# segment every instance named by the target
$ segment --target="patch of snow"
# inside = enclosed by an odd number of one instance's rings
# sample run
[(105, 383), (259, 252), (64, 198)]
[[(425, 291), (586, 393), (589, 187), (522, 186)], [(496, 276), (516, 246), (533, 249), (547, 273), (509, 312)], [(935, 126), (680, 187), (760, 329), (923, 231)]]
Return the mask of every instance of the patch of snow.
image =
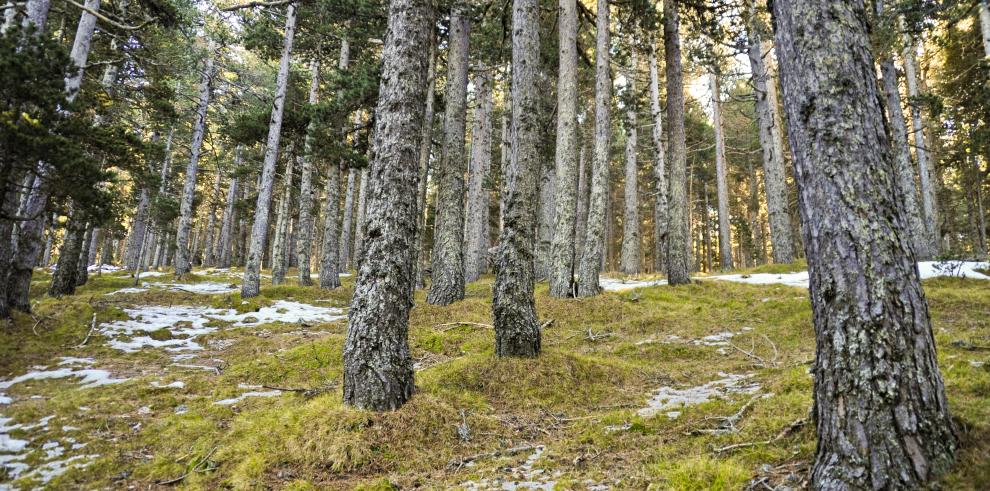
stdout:
[(123, 269), (119, 266), (104, 264), (98, 264), (96, 265), (91, 265), (87, 267), (88, 272), (96, 272), (109, 273), (119, 271)]
[(509, 467), (504, 470), (507, 476), (501, 476), (490, 479), (482, 479), (478, 481), (469, 481), (461, 484), (465, 489), (474, 490), (500, 490), (513, 491), (530, 490), (553, 491), (557, 483), (556, 479), (562, 474), (558, 471), (549, 474), (545, 470), (534, 468), (536, 463), (542, 456), (546, 449), (543, 445), (535, 446), (533, 453), (528, 456), (524, 463), (516, 467)]
[(676, 409), (708, 402), (714, 399), (722, 399), (735, 394), (754, 394), (760, 390), (760, 385), (748, 380), (752, 375), (727, 374), (719, 372), (719, 379), (707, 383), (700, 386), (683, 389), (678, 389), (671, 387), (662, 387), (656, 391), (651, 399), (647, 401), (647, 405), (636, 413), (643, 417), (650, 417), (662, 412), (672, 419), (679, 417), (681, 412)]
[(13, 399), (5, 394), (4, 393), (0, 393), (0, 405), (8, 405), (12, 403)]
[[(927, 279), (939, 277), (957, 277), (984, 280), (990, 280), (990, 276), (976, 271), (990, 269), (990, 263), (974, 261), (924, 261), (917, 263), (921, 279)], [(706, 277), (710, 279), (760, 285), (771, 284), (780, 284), (804, 288), (808, 288), (809, 278), (807, 270), (793, 273), (774, 274), (762, 273), (743, 275), (721, 275)]]
[(153, 381), (149, 384), (153, 387), (158, 388), (184, 388), (186, 384), (182, 381), (175, 381), (171, 383), (164, 385), (157, 381)]
[(68, 365), (92, 365), (96, 362), (94, 358), (88, 358), (66, 357), (61, 357), (58, 363), (59, 366)]
[(79, 378), (83, 388), (90, 388), (105, 385), (115, 384), (123, 382), (129, 379), (113, 379), (109, 371), (97, 369), (81, 369), (77, 370), (70, 368), (60, 368), (62, 369), (39, 371), (32, 371), (25, 374), (6, 381), (0, 382), (0, 389), (6, 389), (16, 384), (31, 380), (42, 380), (74, 377)]
[(0, 452), (9, 453), (13, 453), (22, 451), (28, 445), (29, 441), (12, 438), (9, 434), (4, 433), (0, 433)]
[(48, 462), (43, 464), (29, 473), (24, 477), (39, 481), (42, 486), (49, 483), (53, 479), (58, 476), (73, 468), (84, 468), (91, 464), (93, 459), (99, 457), (99, 455), (76, 455), (65, 459)]
[(240, 290), (238, 286), (230, 283), (209, 282), (193, 283), (150, 283), (144, 282), (141, 287), (134, 287), (126, 288), (107, 293), (108, 296), (111, 295), (127, 293), (139, 293), (155, 289), (163, 289), (169, 291), (177, 291), (208, 295), (230, 293)]
[(713, 335), (705, 336), (700, 339), (691, 341), (691, 344), (695, 345), (714, 346), (729, 346), (729, 340), (737, 335), (737, 333), (729, 332), (722, 332)]
[(250, 397), (276, 397), (282, 394), (282, 391), (276, 390), (269, 391), (252, 391), (246, 392), (235, 398), (226, 399), (213, 403), (217, 405), (233, 405), (241, 402)]
[(619, 292), (631, 290), (639, 288), (649, 287), (663, 285), (668, 285), (667, 280), (664, 279), (648, 281), (637, 281), (608, 278), (603, 277), (599, 279), (599, 285), (603, 291)]
[(802, 272), (777, 274), (773, 273), (740, 274), (732, 275), (720, 275), (708, 277), (710, 279), (758, 285), (779, 284), (803, 288), (808, 288), (809, 280), (809, 276), (807, 270)]
[(969, 363), (972, 367), (979, 368), (984, 366), (986, 362), (980, 361), (971, 360)]

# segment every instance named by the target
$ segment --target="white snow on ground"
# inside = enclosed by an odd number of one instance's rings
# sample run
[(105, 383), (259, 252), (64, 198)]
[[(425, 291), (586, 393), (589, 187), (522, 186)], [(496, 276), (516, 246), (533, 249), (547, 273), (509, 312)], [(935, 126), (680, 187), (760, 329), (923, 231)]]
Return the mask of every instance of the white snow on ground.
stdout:
[(162, 289), (170, 291), (177, 291), (208, 295), (230, 293), (240, 290), (239, 286), (229, 283), (210, 282), (194, 283), (150, 283), (144, 282), (141, 287), (133, 287), (125, 288), (108, 293), (107, 295), (123, 294), (130, 293), (139, 293), (155, 289)]
[[(42, 488), (54, 478), (72, 468), (88, 466), (98, 455), (84, 455), (66, 456), (67, 452), (81, 449), (87, 445), (79, 443), (75, 438), (67, 437), (56, 439), (46, 438), (44, 443), (39, 446), (31, 444), (39, 435), (32, 436), (29, 431), (37, 428), (45, 432), (50, 430), (49, 423), (55, 416), (47, 416), (34, 423), (21, 423), (11, 424), (12, 418), (0, 416), (0, 470), (4, 471), (6, 480), (27, 479), (37, 489)], [(4, 491), (18, 489), (8, 483), (1, 483), (0, 491)], [(24, 434), (14, 438), (10, 434), (13, 430)], [(64, 426), (63, 431), (74, 428)], [(28, 464), (29, 459), (35, 462)]]
[(153, 387), (158, 388), (184, 388), (186, 384), (182, 381), (175, 381), (171, 383), (164, 385), (157, 381), (153, 381), (149, 384)]
[(4, 393), (0, 393), (0, 405), (7, 405), (12, 403), (13, 399), (5, 394)]
[(503, 470), (506, 475), (488, 479), (482, 479), (478, 481), (470, 481), (460, 484), (466, 489), (474, 491), (485, 490), (504, 490), (508, 491), (525, 490), (538, 490), (553, 491), (557, 483), (555, 478), (560, 476), (559, 471), (551, 475), (542, 469), (534, 469), (535, 464), (546, 450), (544, 445), (535, 446), (533, 453), (529, 455), (524, 463), (517, 467), (509, 467)]
[(650, 417), (662, 412), (672, 419), (679, 417), (681, 413), (677, 409), (704, 403), (714, 399), (725, 398), (734, 394), (754, 394), (760, 390), (760, 385), (748, 380), (752, 375), (727, 374), (720, 372), (719, 379), (707, 383), (700, 386), (683, 389), (678, 389), (671, 387), (662, 387), (656, 391), (651, 399), (647, 401), (647, 406), (638, 411), (639, 416)]
[[(143, 306), (123, 310), (131, 318), (100, 325), (99, 332), (109, 338), (109, 346), (125, 352), (135, 352), (146, 347), (162, 348), (170, 352), (198, 351), (204, 347), (196, 341), (197, 337), (217, 331), (222, 328), (213, 321), (227, 322), (232, 327), (245, 327), (278, 322), (287, 323), (312, 322), (331, 322), (347, 317), (340, 308), (321, 307), (290, 301), (278, 300), (270, 306), (261, 308), (256, 312), (239, 313), (232, 309), (222, 309), (198, 306)], [(149, 334), (164, 330), (168, 331), (167, 339), (157, 339)]]
[(140, 272), (140, 278), (156, 277), (165, 276), (171, 274), (171, 273), (162, 272), (158, 271), (148, 271), (144, 272)]
[(269, 391), (252, 391), (246, 392), (235, 398), (226, 399), (219, 401), (217, 401), (213, 404), (220, 405), (233, 405), (241, 402), (250, 397), (276, 397), (282, 394), (282, 391), (278, 390), (273, 390)]
[(667, 285), (667, 280), (663, 279), (659, 280), (644, 281), (620, 280), (622, 279), (606, 278), (603, 277), (599, 279), (599, 284), (602, 289), (606, 291), (617, 292), (626, 291), (634, 289), (662, 285)]
[(106, 273), (110, 273), (122, 270), (123, 269), (119, 266), (104, 264), (100, 264), (96, 265), (91, 265), (87, 267), (88, 271), (93, 273), (97, 272)]
[(809, 275), (807, 271), (793, 273), (773, 274), (763, 273), (738, 275), (721, 275), (708, 277), (705, 279), (710, 279), (742, 283), (762, 285), (773, 284), (780, 284), (803, 288), (808, 288), (809, 282)]
[(83, 388), (88, 388), (119, 383), (129, 379), (116, 379), (112, 378), (110, 372), (105, 370), (88, 368), (84, 369), (62, 368), (60, 369), (50, 370), (32, 371), (9, 380), (0, 382), (0, 389), (6, 389), (16, 384), (31, 380), (40, 380), (66, 378), (72, 377), (81, 379), (79, 382)]

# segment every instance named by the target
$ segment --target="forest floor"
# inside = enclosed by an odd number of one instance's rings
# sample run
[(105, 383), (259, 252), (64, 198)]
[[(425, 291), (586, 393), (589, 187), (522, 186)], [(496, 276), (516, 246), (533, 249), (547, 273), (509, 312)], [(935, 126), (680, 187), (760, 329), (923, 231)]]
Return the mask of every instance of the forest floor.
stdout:
[[(260, 297), (242, 301), (236, 272), (200, 269), (177, 285), (168, 274), (146, 277), (149, 287), (134, 289), (125, 272), (94, 274), (76, 295), (58, 300), (44, 297), (49, 275), (36, 273), (34, 316), (18, 315), (0, 334), (0, 489), (27, 489), (47, 483), (53, 489), (263, 488), (324, 489), (462, 488), (469, 489), (773, 489), (777, 486), (803, 488), (815, 446), (814, 428), (808, 423), (812, 384), (809, 369), (816, 348), (807, 291), (798, 286), (701, 280), (687, 286), (634, 288), (579, 300), (552, 299), (542, 283), (537, 289), (537, 309), (544, 323), (542, 356), (534, 360), (495, 359), (491, 324), (491, 276), (468, 286), (467, 299), (447, 307), (428, 306), (418, 290), (409, 332), (418, 392), (401, 410), (377, 415), (341, 405), (342, 348), (353, 277), (335, 292), (295, 285), (265, 286)], [(990, 316), (990, 281), (939, 277), (925, 281), (943, 375), (961, 443), (956, 467), (944, 480), (945, 489), (990, 489)], [(776, 275), (802, 269), (804, 265), (784, 265), (739, 273)]]

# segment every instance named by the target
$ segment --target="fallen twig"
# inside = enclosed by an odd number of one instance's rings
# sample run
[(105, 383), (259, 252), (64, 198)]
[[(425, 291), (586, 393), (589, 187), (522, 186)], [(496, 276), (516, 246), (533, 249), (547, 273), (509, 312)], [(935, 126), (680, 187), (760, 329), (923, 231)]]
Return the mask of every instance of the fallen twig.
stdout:
[(767, 368), (778, 368), (779, 365), (777, 361), (779, 354), (776, 344), (765, 335), (761, 334), (761, 335), (771, 347), (774, 353), (773, 358), (769, 361), (755, 354), (756, 348), (754, 339), (750, 352), (743, 349), (731, 342), (728, 342), (729, 345), (738, 351), (756, 362), (760, 367)]
[(191, 473), (196, 472), (198, 468), (208, 460), (219, 447), (215, 447), (190, 469), (182, 475), (176, 478), (170, 480), (164, 481), (157, 481), (156, 484), (161, 485), (170, 485), (175, 484), (180, 482), (190, 475)]
[(88, 342), (96, 326), (96, 321), (97, 315), (94, 311), (90, 328), (87, 334), (84, 339), (80, 344), (76, 346), (77, 349), (85, 346)]
[(269, 385), (262, 385), (262, 387), (266, 389), (286, 392), (290, 392), (302, 394), (305, 398), (311, 398), (331, 391), (336, 388), (336, 384), (329, 384), (329, 385), (313, 388), (288, 388)]
[(472, 326), (491, 329), (495, 329), (492, 325), (474, 322), (460, 321), (462, 322), (456, 322), (440, 324), (433, 327), (438, 328), (442, 328), (439, 330), (446, 331), (457, 327), (464, 326)]
[(550, 319), (546, 321), (541, 325), (541, 330), (545, 329), (553, 325), (555, 321), (553, 320), (555, 319)]
[(507, 449), (493, 452), (477, 454), (449, 462), (448, 466), (452, 468), (459, 469), (464, 465), (481, 459), (502, 456), (514, 455), (522, 452), (534, 450), (539, 447), (536, 445), (526, 445), (524, 446), (514, 447)]
[(613, 336), (615, 334), (611, 332), (606, 332), (598, 334), (594, 333), (590, 327), (589, 327), (587, 331), (587, 339), (593, 342)]
[(718, 435), (737, 432), (736, 424), (741, 420), (745, 412), (759, 399), (764, 396), (759, 394), (754, 396), (747, 402), (735, 413), (727, 417), (721, 417), (713, 418), (722, 421), (716, 429), (702, 429), (689, 432), (689, 434), (699, 434), (697, 433)]
[(762, 445), (769, 445), (791, 434), (791, 433), (805, 425), (807, 420), (804, 418), (800, 418), (781, 430), (777, 435), (770, 439), (764, 441), (746, 442), (734, 444), (714, 449), (715, 453), (720, 454), (728, 451)]

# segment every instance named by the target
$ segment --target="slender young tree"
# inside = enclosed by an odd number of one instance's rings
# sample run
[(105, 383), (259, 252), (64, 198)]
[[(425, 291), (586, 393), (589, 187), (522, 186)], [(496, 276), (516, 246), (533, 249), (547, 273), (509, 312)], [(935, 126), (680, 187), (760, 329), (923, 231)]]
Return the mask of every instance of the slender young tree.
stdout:
[(231, 177), (225, 206), (221, 223), (221, 229), (217, 247), (216, 257), (220, 268), (229, 268), (231, 265), (232, 244), (235, 233), (234, 229), (234, 225), (237, 219), (235, 206), (237, 201), (237, 195), (241, 191), (239, 187), (240, 181), (236, 173), (236, 169), (240, 166), (243, 149), (239, 144), (235, 149), (234, 164), (235, 174)]
[(257, 296), (260, 292), (260, 272), (262, 257), (266, 250), (269, 217), (281, 129), (289, 73), (289, 69), (296, 21), (296, 3), (291, 3), (287, 6), (283, 45), (276, 83), (276, 90), (269, 128), (254, 220), (251, 231), (249, 251), (245, 266), (241, 292), (243, 299)]
[(354, 250), (352, 256), (352, 262), (358, 269), (361, 256), (365, 233), (367, 194), (369, 184), (368, 179), (368, 168), (363, 168), (360, 172), (360, 188), (356, 208), (355, 227)]
[(501, 236), (495, 264), (496, 277), (493, 304), (496, 355), (503, 357), (536, 357), (541, 351), (541, 333), (536, 311), (534, 293), (534, 256), (536, 211), (535, 207), (537, 170), (540, 158), (538, 148), (541, 132), (538, 115), (539, 96), (539, 2), (535, 0), (514, 0), (512, 11), (512, 118), (513, 132), (512, 155), (506, 174), (505, 215), (505, 224)]
[(684, 91), (679, 26), (679, 0), (664, 0), (664, 24), (665, 60), (667, 91), (667, 125), (669, 166), (668, 237), (666, 251), (667, 275), (669, 284), (677, 285), (690, 283), (689, 271), (691, 262), (689, 216), (686, 163), (685, 113)]
[(436, 70), (436, 35), (431, 33), (429, 46), (426, 103), (419, 157), (419, 173), (420, 177), (417, 206), (417, 255), (415, 288), (421, 288), (425, 286), (423, 270), (425, 270), (428, 264), (429, 251), (425, 246), (425, 222), (428, 208), (427, 197), (432, 150), (433, 146), (434, 102)]
[(557, 125), (555, 161), (556, 165), (556, 193), (553, 231), (548, 272), (550, 294), (558, 299), (574, 295), (574, 280), (576, 236), (576, 212), (578, 197), (578, 132), (577, 109), (578, 100), (577, 0), (559, 0), (558, 43), (559, 66), (557, 100)]
[(629, 73), (626, 74), (627, 83), (626, 113), (625, 130), (626, 134), (625, 149), (625, 177), (623, 189), (624, 197), (623, 224), (623, 232), (620, 261), (620, 270), (626, 274), (638, 274), (640, 270), (641, 241), (640, 228), (638, 181), (637, 142), (638, 144), (637, 115), (635, 104), (635, 71), (637, 58), (634, 50), (630, 57)]
[(412, 360), (408, 344), (408, 315), (412, 305), (410, 293), (415, 272), (416, 204), (419, 159), (427, 82), (427, 56), (432, 28), (430, 2), (426, 0), (391, 0), (383, 53), (381, 83), (375, 121), (376, 149), (371, 163), (367, 231), (366, 254), (359, 270), (350, 312), (344, 351), (344, 403), (361, 408), (381, 411), (396, 409), (412, 396), (414, 389)]
[(283, 181), (283, 189), (277, 205), (276, 214), (276, 222), (273, 239), (272, 262), (272, 284), (277, 285), (283, 283), (289, 266), (287, 254), (289, 250), (289, 228), (293, 180), (293, 170), (295, 158), (290, 145)]
[(924, 133), (924, 124), (919, 99), (920, 93), (917, 73), (915, 52), (917, 48), (917, 42), (909, 35), (904, 36), (905, 46), (903, 52), (903, 63), (912, 122), (912, 134), (917, 162), (924, 223), (927, 228), (928, 247), (927, 251), (929, 257), (937, 255), (939, 251), (939, 234), (936, 197), (931, 172), (932, 172), (928, 149)]
[[(332, 163), (328, 167), (325, 195), (323, 238), (320, 272), (320, 287), (324, 289), (333, 289), (340, 286), (339, 274), (340, 270), (338, 242), (339, 226), (338, 218), (340, 205), (339, 204), (342, 163)], [(343, 37), (341, 44), (338, 65), (338, 70), (342, 72), (348, 68), (350, 52), (349, 41)], [(344, 133), (343, 127), (340, 134)]]
[(432, 260), (432, 283), (427, 298), (428, 303), (439, 305), (447, 305), (463, 299), (465, 291), (463, 249), (464, 210), (463, 206), (464, 188), (466, 96), (468, 77), (468, 60), (470, 25), (470, 7), (465, 1), (457, 0), (451, 8), (448, 61), (447, 88), (444, 129), (444, 140), (438, 178), (438, 196)]
[(595, 135), (587, 225), (585, 241), (577, 278), (577, 296), (595, 296), (600, 293), (599, 276), (603, 262), (605, 250), (605, 232), (609, 179), (609, 152), (611, 141), (610, 127), (611, 97), (611, 79), (609, 70), (610, 58), (610, 17), (608, 0), (598, 0), (596, 26), (597, 30), (596, 41)]
[(659, 92), (659, 78), (657, 62), (655, 40), (651, 38), (649, 44), (649, 66), (651, 113), (653, 124), (651, 135), (655, 160), (653, 170), (653, 177), (655, 181), (654, 220), (654, 272), (664, 271), (665, 267), (666, 245), (668, 226), (668, 191), (665, 150), (662, 139), (663, 121)]
[(715, 131), (715, 145), (716, 177), (719, 235), (720, 267), (724, 271), (733, 269), (733, 259), (731, 241), (727, 169), (724, 128), (722, 119), (721, 90), (717, 75), (711, 75), (710, 86), (712, 94), (713, 118), (713, 124)]
[(465, 220), (464, 259), (464, 274), (466, 282), (476, 281), (480, 276), (483, 257), (483, 237), (487, 232), (486, 217), (483, 210), (488, 207), (488, 196), (484, 186), (489, 171), (491, 159), (492, 109), (493, 105), (491, 75), (486, 66), (480, 66), (473, 81), (476, 97), (476, 105), (473, 120), (469, 172), (469, 178)]
[[(359, 171), (353, 167), (348, 168), (347, 184), (343, 208), (343, 213), (339, 243), (339, 263), (342, 271), (346, 271), (350, 269), (351, 249), (351, 236), (353, 229), (353, 216), (355, 196), (355, 190), (357, 183), (357, 174)], [(355, 128), (359, 123), (359, 118), (355, 113)]]
[(915, 262), (909, 222), (898, 195), (895, 158), (887, 134), (863, 1), (792, 0), (773, 4), (789, 138), (793, 147), (803, 234), (810, 275), (810, 290), (818, 348), (813, 369), (818, 448), (812, 472), (813, 489), (917, 489), (941, 475), (952, 463), (956, 440), (938, 367), (927, 304)]
[[(311, 121), (308, 126), (304, 142), (304, 151), (301, 163), (298, 232), (296, 253), (300, 285), (307, 286), (312, 285), (311, 274), (312, 239), (314, 222), (313, 211), (314, 194), (312, 181), (313, 167), (313, 157), (315, 141), (316, 121)], [(310, 89), (308, 101), (311, 106), (319, 103), (319, 61), (314, 59), (311, 63)]]
[(204, 256), (202, 264), (205, 267), (211, 267), (215, 265), (216, 259), (215, 251), (214, 233), (216, 226), (216, 213), (218, 205), (218, 199), (221, 193), (222, 171), (217, 167), (212, 196), (208, 197), (207, 210), (207, 222), (205, 230), (205, 237)]
[(199, 102), (193, 128), (192, 141), (190, 145), (190, 158), (186, 168), (183, 191), (181, 196), (178, 226), (176, 234), (176, 245), (175, 274), (179, 276), (189, 273), (191, 269), (190, 253), (188, 244), (193, 218), (193, 208), (199, 163), (199, 158), (205, 134), (207, 113), (211, 95), (214, 66), (214, 48), (212, 40), (209, 44), (209, 50), (201, 76), (199, 92)]

